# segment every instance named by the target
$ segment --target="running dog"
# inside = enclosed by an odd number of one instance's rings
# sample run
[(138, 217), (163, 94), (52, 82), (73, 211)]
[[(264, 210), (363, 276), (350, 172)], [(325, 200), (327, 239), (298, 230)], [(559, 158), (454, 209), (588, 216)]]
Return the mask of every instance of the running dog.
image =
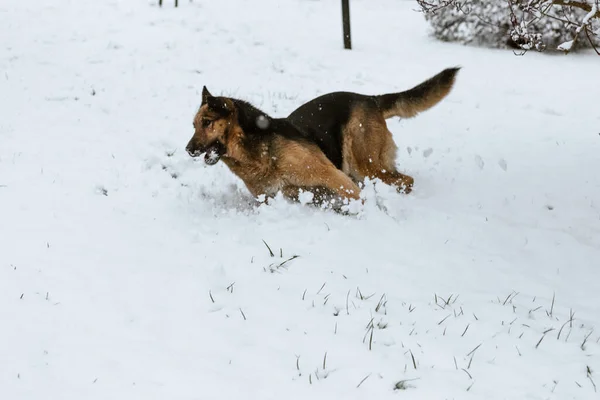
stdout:
[(410, 193), (414, 179), (397, 171), (395, 164), (397, 149), (385, 120), (393, 116), (411, 118), (439, 103), (452, 89), (459, 68), (449, 68), (413, 88), (403, 92), (371, 96), (348, 92), (329, 93), (305, 103), (285, 118), (273, 118), (247, 102), (229, 97), (215, 97), (203, 86), (202, 102), (193, 122), (195, 132), (185, 149), (193, 158), (205, 154), (205, 162), (211, 166), (221, 160), (240, 178), (255, 198), (262, 194), (271, 198), (281, 191), (285, 197), (297, 200), (301, 191), (309, 191), (315, 194), (314, 203), (319, 204), (325, 201), (359, 199), (360, 189), (358, 185), (367, 177), (378, 178), (385, 183), (396, 187), (399, 192)]

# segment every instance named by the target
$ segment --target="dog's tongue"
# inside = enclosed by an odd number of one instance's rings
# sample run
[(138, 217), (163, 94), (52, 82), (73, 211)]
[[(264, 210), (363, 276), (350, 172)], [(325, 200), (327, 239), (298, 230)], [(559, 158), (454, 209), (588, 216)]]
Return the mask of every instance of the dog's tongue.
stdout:
[(221, 156), (220, 151), (221, 150), (219, 144), (215, 144), (207, 148), (205, 156), (205, 163), (209, 165), (213, 165), (217, 163), (219, 160)]

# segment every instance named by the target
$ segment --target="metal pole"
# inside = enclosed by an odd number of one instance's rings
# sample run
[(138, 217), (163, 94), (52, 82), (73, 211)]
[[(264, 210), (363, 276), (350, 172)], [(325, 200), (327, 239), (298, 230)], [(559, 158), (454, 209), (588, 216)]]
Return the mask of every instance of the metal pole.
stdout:
[(351, 44), (350, 21), (350, 15), (349, 0), (342, 0), (342, 7), (343, 27), (343, 31), (344, 49), (351, 49)]

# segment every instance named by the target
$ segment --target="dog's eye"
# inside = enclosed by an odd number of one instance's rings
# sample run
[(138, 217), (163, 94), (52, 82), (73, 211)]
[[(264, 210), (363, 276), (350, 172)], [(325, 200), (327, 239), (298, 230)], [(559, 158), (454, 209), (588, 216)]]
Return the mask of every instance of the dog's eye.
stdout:
[(202, 118), (202, 125), (203, 127), (207, 127), (213, 122), (209, 119), (204, 118), (203, 120)]

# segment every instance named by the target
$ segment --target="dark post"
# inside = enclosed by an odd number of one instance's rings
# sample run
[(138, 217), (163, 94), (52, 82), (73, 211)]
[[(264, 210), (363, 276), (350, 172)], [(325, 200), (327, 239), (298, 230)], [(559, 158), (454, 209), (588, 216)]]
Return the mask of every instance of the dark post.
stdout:
[(343, 31), (344, 49), (351, 49), (351, 45), (350, 22), (350, 17), (349, 0), (342, 0), (342, 7), (343, 27)]
[[(178, 8), (178, 0), (175, 0), (174, 4), (176, 8), (177, 6)], [(163, 1), (162, 0), (158, 0), (160, 1), (158, 3), (161, 8), (162, 6)]]

